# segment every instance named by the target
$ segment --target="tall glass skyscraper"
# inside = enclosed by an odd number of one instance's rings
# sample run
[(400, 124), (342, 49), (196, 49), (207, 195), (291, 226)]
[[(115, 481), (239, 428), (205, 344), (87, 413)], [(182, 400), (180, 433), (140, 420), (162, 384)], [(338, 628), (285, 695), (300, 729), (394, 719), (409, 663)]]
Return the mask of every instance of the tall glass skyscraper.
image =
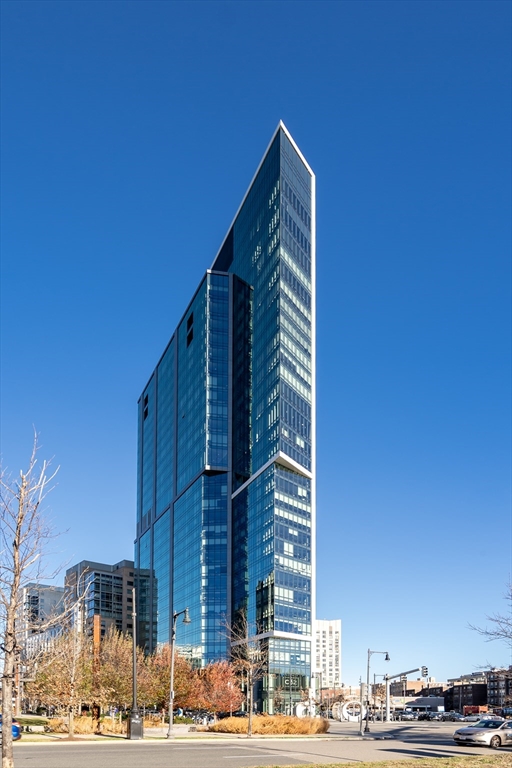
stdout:
[(268, 674), (255, 691), (260, 711), (290, 711), (310, 684), (315, 583), (315, 176), (284, 125), (280, 122), (210, 270), (205, 275), (139, 399), (138, 491), (135, 557), (138, 576), (138, 614), (139, 640), (149, 652), (170, 639), (172, 613), (188, 606), (192, 623), (178, 626), (177, 645), (198, 666), (230, 655), (225, 630), (242, 611), (268, 651)]

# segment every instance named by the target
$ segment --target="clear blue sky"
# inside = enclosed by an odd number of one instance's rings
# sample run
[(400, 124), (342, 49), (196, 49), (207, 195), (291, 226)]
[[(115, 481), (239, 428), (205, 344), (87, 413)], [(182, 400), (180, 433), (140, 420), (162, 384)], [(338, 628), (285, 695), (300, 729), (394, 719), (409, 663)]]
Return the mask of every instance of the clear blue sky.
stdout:
[(512, 663), (505, 646), (487, 644), (467, 628), (468, 623), (485, 624), (485, 614), (507, 610), (503, 597), (511, 570), (511, 3), (502, 1), (332, 2), (67, 2), (1, 2), (2, 156), (2, 346), (1, 435), (3, 462), (16, 472), (28, 461), (34, 424), (41, 437), (41, 456), (60, 464), (59, 483), (50, 500), (56, 528), (65, 531), (50, 562), (90, 559), (109, 562), (133, 557), (136, 478), (136, 402), (203, 273), (209, 267), (279, 119), (285, 122), (317, 175), (318, 385), (318, 617), (343, 620), (343, 680), (354, 684), (365, 671), (367, 648), (390, 651), (391, 665), (372, 656), (372, 672), (399, 672), (425, 663), (438, 680), (475, 670), (479, 665)]

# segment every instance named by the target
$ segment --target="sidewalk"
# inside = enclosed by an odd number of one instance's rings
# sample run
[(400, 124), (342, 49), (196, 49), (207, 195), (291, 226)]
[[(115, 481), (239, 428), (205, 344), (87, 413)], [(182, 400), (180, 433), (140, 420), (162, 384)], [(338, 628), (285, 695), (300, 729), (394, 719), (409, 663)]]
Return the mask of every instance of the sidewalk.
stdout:
[[(361, 736), (358, 729), (350, 728), (349, 733), (329, 732), (322, 734), (302, 735), (298, 734), (286, 735), (266, 735), (255, 734), (251, 737), (251, 741), (260, 740), (305, 740), (370, 741), (388, 739), (394, 739), (393, 735), (387, 732), (373, 733)], [(106, 733), (101, 735), (89, 734), (76, 734), (73, 740), (68, 741), (68, 736), (64, 733), (24, 733), (21, 740), (16, 744), (29, 743), (51, 743), (60, 742), (77, 743), (85, 741), (96, 743), (117, 743), (121, 741), (132, 741), (127, 739), (125, 734), (112, 734)], [(173, 727), (174, 739), (182, 741), (222, 741), (245, 740), (249, 737), (245, 734), (219, 733), (195, 730), (195, 726), (184, 724), (175, 724)], [(163, 727), (149, 728), (144, 729), (144, 740), (133, 740), (133, 743), (160, 743), (166, 740), (168, 725)]]

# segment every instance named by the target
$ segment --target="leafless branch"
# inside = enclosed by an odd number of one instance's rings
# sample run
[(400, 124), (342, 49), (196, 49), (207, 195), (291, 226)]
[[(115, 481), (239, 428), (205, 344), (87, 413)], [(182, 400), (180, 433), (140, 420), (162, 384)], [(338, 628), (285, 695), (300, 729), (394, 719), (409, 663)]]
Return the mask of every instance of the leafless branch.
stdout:
[(254, 683), (263, 678), (268, 668), (268, 650), (265, 641), (258, 635), (256, 627), (252, 627), (247, 617), (247, 613), (245, 609), (237, 612), (232, 625), (226, 627), (231, 646), (231, 657), (233, 665), (238, 674), (246, 679), (248, 695), (248, 737), (252, 736), (252, 718)]
[(2, 713), (3, 717), (2, 768), (14, 768), (11, 731), (13, 682), (21, 648), (16, 623), (22, 609), (22, 588), (32, 581), (37, 582), (43, 578), (43, 556), (49, 541), (54, 538), (55, 534), (45, 515), (42, 506), (44, 500), (53, 487), (53, 483), (58, 470), (50, 471), (50, 463), (44, 460), (38, 468), (37, 463), (38, 441), (35, 433), (32, 450), (27, 471), (21, 471), (18, 479), (12, 480), (5, 470), (0, 471), (0, 642), (3, 658), (2, 681)]
[(469, 628), (474, 631), (483, 636), (488, 643), (496, 640), (503, 642), (512, 649), (512, 583), (507, 587), (507, 593), (504, 598), (510, 605), (508, 614), (502, 614), (496, 613), (485, 616), (491, 626), (479, 627), (469, 624)]

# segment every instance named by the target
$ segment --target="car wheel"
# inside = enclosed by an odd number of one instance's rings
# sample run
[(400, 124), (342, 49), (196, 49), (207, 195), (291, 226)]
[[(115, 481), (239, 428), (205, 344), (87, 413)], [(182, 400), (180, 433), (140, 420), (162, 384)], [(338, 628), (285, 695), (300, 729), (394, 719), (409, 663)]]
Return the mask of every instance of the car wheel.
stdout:
[(495, 735), (490, 740), (490, 747), (494, 749), (498, 749), (501, 745), (501, 741), (499, 736)]

